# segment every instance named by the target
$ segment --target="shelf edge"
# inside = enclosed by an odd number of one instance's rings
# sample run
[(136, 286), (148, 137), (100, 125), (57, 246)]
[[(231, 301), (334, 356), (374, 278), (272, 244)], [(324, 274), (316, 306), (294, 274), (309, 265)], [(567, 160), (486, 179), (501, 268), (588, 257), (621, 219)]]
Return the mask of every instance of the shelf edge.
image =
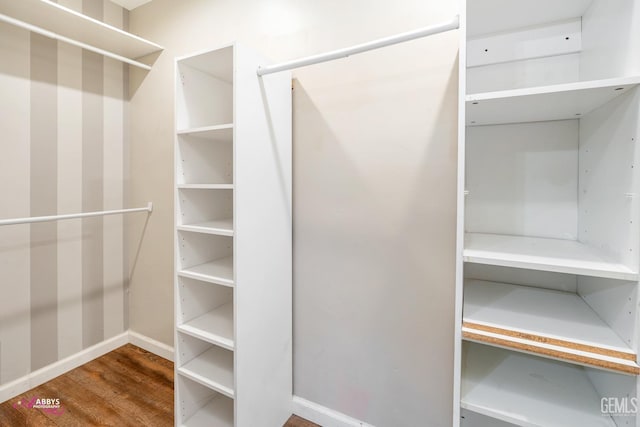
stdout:
[(235, 344), (233, 340), (203, 330), (199, 328), (197, 328), (184, 324), (176, 326), (177, 331), (207, 342), (230, 351), (235, 351)]
[(234, 235), (234, 231), (231, 229), (216, 228), (212, 227), (208, 227), (193, 225), (181, 225), (176, 227), (178, 231), (183, 231), (199, 233), (206, 234), (217, 235), (231, 237)]
[(603, 88), (617, 86), (636, 85), (640, 84), (640, 76), (627, 76), (607, 79), (582, 81), (543, 86), (536, 86), (528, 88), (522, 88), (498, 91), (475, 93), (477, 94), (469, 94), (465, 96), (465, 102), (485, 101), (517, 97), (541, 95), (556, 93)]
[(230, 388), (219, 383), (211, 380), (203, 376), (183, 367), (177, 369), (179, 374), (196, 382), (206, 387), (222, 394), (234, 400), (234, 391)]
[(465, 340), (504, 348), (563, 361), (612, 371), (629, 375), (640, 375), (640, 366), (633, 361), (562, 347), (514, 337), (506, 336), (494, 333), (476, 330), (463, 326), (462, 329), (462, 338)]
[(476, 255), (467, 253), (467, 249), (463, 253), (463, 261), (465, 262), (496, 266), (520, 268), (533, 270), (573, 274), (622, 280), (637, 281), (640, 279), (639, 274), (631, 271), (628, 272), (622, 271), (595, 269), (593, 268), (573, 267), (560, 265), (546, 264), (527, 261), (508, 260), (504, 259)]

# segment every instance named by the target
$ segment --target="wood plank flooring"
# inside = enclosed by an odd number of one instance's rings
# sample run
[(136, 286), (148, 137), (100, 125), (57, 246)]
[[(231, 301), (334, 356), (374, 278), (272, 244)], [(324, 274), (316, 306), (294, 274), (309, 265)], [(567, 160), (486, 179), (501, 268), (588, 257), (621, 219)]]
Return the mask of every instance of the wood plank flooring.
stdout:
[(283, 427), (321, 427), (319, 425), (307, 420), (294, 415), (293, 415)]
[[(0, 404), (0, 427), (63, 427), (112, 426), (117, 427), (130, 426), (169, 427), (174, 425), (173, 363), (135, 346), (128, 344), (4, 403)], [(61, 415), (52, 410), (37, 409), (28, 407), (37, 399), (60, 399)], [(319, 427), (318, 425), (293, 415), (284, 427)]]

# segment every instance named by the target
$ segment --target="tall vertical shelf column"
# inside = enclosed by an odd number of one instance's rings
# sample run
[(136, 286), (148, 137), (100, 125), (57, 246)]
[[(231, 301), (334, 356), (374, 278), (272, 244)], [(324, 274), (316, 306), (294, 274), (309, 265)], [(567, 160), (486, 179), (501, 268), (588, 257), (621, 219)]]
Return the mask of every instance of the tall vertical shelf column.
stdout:
[(639, 312), (638, 283), (640, 279), (640, 217), (638, 165), (640, 154), (637, 144), (640, 130), (640, 11), (633, 0), (610, 2), (603, 0), (532, 1), (478, 0), (462, 1), (460, 82), (457, 256), (456, 395), (454, 424), (470, 427), (499, 426), (640, 426), (640, 416), (632, 410), (639, 396)]
[(292, 394), (292, 342), (291, 111), (290, 72), (259, 77), (256, 68), (269, 62), (243, 45), (233, 44), (221, 48), (176, 59), (176, 165), (175, 170), (176, 240), (176, 305), (176, 426), (230, 426), (283, 425), (291, 414)]

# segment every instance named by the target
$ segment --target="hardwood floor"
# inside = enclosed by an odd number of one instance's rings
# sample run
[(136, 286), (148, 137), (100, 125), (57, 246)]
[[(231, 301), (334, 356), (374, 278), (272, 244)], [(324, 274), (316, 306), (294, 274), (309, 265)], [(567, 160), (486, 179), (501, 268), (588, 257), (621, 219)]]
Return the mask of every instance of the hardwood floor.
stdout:
[(320, 427), (319, 425), (297, 416), (293, 415), (283, 427)]
[[(0, 425), (13, 427), (28, 426), (134, 426), (173, 426), (173, 363), (132, 345), (126, 345), (111, 352), (0, 405)], [(62, 414), (49, 413), (45, 410), (26, 407), (35, 398), (60, 399), (61, 410)]]
[[(0, 404), (0, 427), (62, 427), (111, 426), (117, 427), (130, 426), (169, 427), (174, 425), (173, 400), (173, 363), (135, 346), (128, 344), (4, 403)], [(60, 409), (39, 409), (31, 407), (37, 399), (59, 399)], [(318, 425), (293, 415), (283, 427), (319, 427)]]

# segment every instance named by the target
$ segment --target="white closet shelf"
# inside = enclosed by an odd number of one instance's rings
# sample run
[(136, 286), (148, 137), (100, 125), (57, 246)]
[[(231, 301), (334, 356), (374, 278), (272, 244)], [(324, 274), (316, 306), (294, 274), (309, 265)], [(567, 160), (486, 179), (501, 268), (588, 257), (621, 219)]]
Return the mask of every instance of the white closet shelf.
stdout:
[[(593, 0), (564, 0), (560, 2), (556, 0), (538, 0), (534, 2), (514, 2), (510, 0), (476, 0), (467, 2), (467, 16), (474, 17), (467, 22), (467, 37), (472, 38), (481, 35), (501, 32), (553, 22), (564, 21), (573, 18), (581, 17)], [(500, 10), (499, 14), (494, 11)]]
[(538, 87), (466, 95), (466, 124), (470, 126), (558, 120), (580, 118), (636, 86), (640, 83), (640, 76), (628, 77), (570, 83)]
[(216, 308), (215, 309), (185, 323), (176, 327), (178, 331), (229, 350), (234, 350), (233, 327), (233, 303), (229, 302)]
[(227, 350), (215, 346), (194, 358), (178, 369), (178, 373), (213, 390), (218, 392), (230, 398), (234, 398), (233, 382), (234, 384), (233, 359), (233, 353)]
[(185, 231), (226, 236), (233, 236), (233, 221), (232, 217), (227, 219), (215, 220), (192, 224), (179, 225), (177, 228), (180, 231)]
[(218, 395), (206, 405), (188, 419), (186, 423), (183, 424), (183, 427), (234, 427), (234, 407), (233, 400), (230, 399), (221, 395)]
[(639, 274), (624, 265), (609, 261), (606, 255), (597, 249), (573, 240), (567, 240), (478, 233), (466, 233), (463, 255), (463, 261), (481, 264), (520, 268), (624, 280), (639, 280)]
[(129, 59), (135, 59), (164, 49), (161, 46), (68, 8), (47, 0), (0, 0), (0, 13), (9, 17), (40, 28), (56, 34)]
[(461, 407), (500, 420), (522, 426), (535, 426), (562, 427), (570, 425), (585, 427), (615, 427), (613, 420), (601, 413), (600, 398), (582, 367), (514, 352), (476, 344), (466, 345), (467, 352), (462, 376)]
[(573, 293), (531, 287), (475, 280), (465, 280), (463, 326), (462, 330), (464, 339), (536, 354), (585, 365), (637, 375), (640, 371), (636, 362), (637, 356), (629, 347), (587, 304), (583, 299)]
[(179, 189), (185, 189), (212, 190), (232, 190), (235, 186), (232, 184), (178, 184), (177, 187)]
[(233, 138), (233, 124), (223, 124), (221, 125), (209, 126), (194, 128), (180, 130), (176, 131), (178, 135), (184, 135), (207, 140), (225, 142), (232, 142)]
[(227, 286), (234, 286), (233, 273), (233, 259), (232, 255), (227, 257), (221, 258), (205, 263), (190, 267), (185, 269), (179, 270), (178, 275), (182, 277), (186, 277), (194, 279)]

